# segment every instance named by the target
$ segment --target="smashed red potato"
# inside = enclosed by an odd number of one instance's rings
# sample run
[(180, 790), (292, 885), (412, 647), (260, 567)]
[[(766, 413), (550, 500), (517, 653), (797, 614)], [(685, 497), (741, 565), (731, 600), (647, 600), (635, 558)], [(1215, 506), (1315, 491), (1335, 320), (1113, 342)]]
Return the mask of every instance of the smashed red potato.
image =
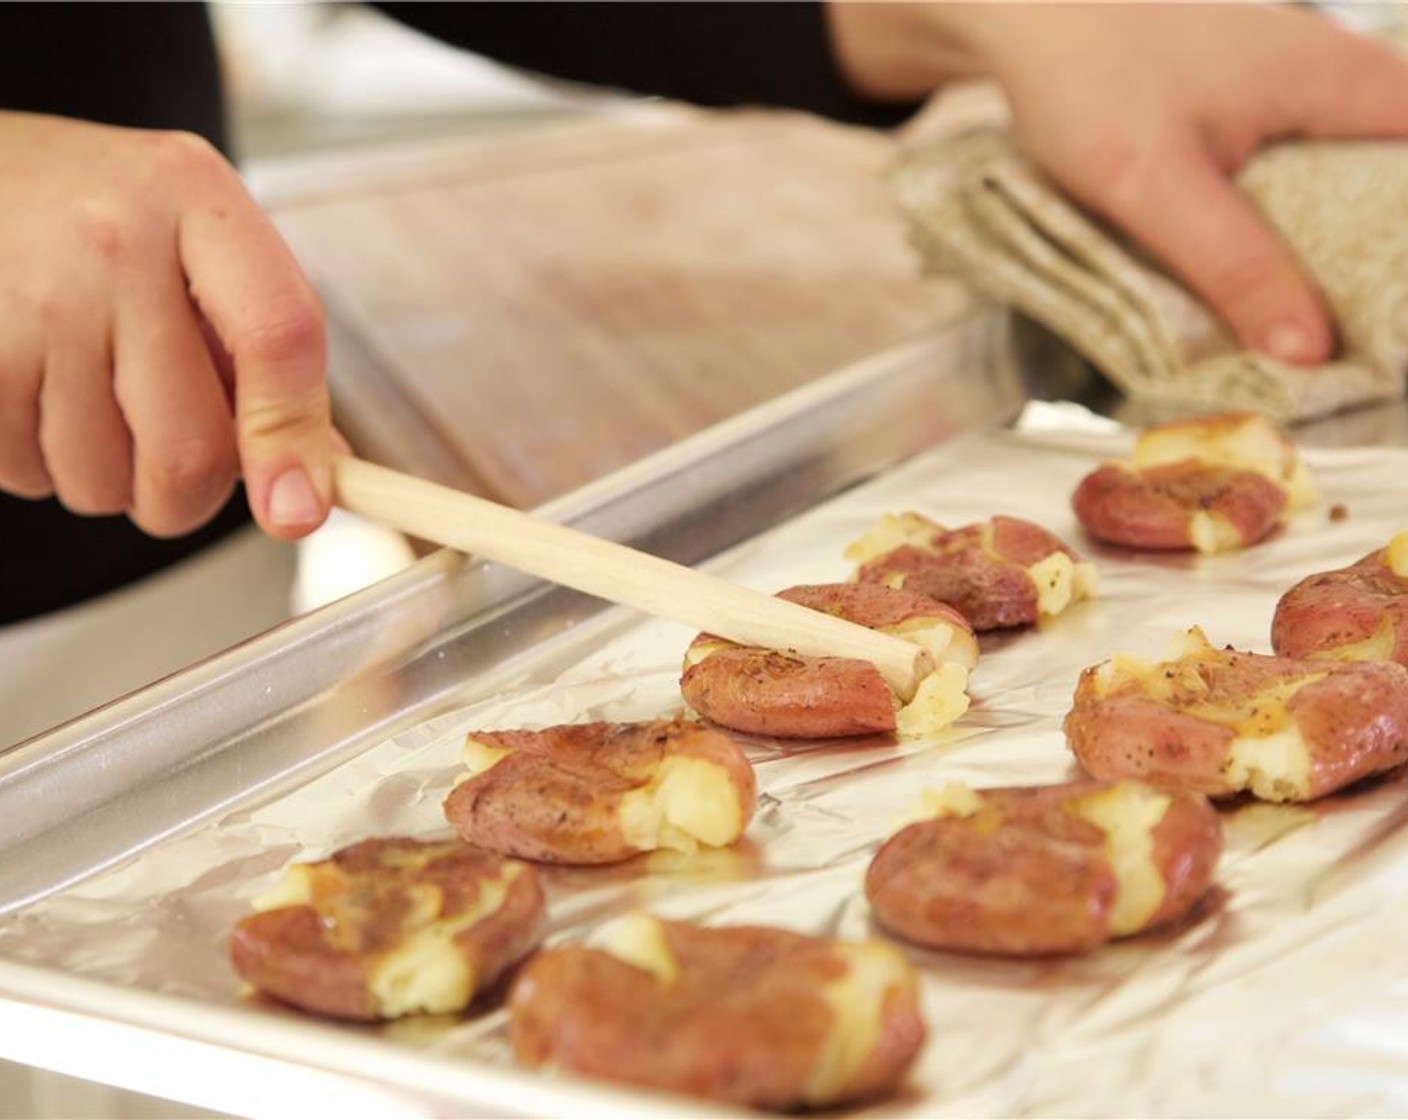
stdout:
[(1291, 659), (1213, 648), (1195, 628), (1180, 656), (1152, 664), (1122, 655), (1082, 672), (1065, 726), (1068, 745), (1084, 768), (1098, 779), (1136, 778), (1167, 788), (1195, 791), (1217, 798), (1247, 792), (1268, 801), (1311, 801), (1408, 760), (1408, 668), (1389, 662), (1343, 662)]
[(548, 1066), (578, 1074), (754, 1107), (780, 1109), (834, 1105), (878, 1097), (899, 1083), (925, 1038), (913, 969), (899, 952), (885, 943), (833, 941), (765, 927), (706, 928), (635, 913), (613, 922), (591, 943), (540, 952), (518, 976), (509, 994), (510, 1038), (517, 1059), (529, 1067)]
[(953, 785), (931, 797), (926, 818), (907, 826), (888, 840), (870, 864), (865, 887), (876, 921), (891, 933), (926, 947), (963, 952), (1022, 956), (1087, 952), (1111, 940), (1163, 925), (1188, 913), (1206, 893), (1222, 848), (1220, 822), (1207, 800), (1196, 794), (1160, 791), (1136, 782), (1084, 782), (1052, 786), (983, 790)]
[(1273, 422), (1254, 414), (1235, 413), (1155, 426), (1139, 436), (1131, 463), (1104, 464), (1083, 479), (1072, 496), (1072, 506), (1080, 522), (1093, 537), (1115, 545), (1146, 550), (1194, 550), (1211, 554), (1243, 548), (1264, 539), (1279, 525), (1286, 511), (1310, 504), (1315, 498), (1314, 486), (1291, 441)]
[(665, 719), (640, 723), (596, 723), (557, 726), (537, 731), (470, 732), (463, 753), (468, 772), (443, 803), (446, 817), (463, 838), (491, 850), (536, 861), (577, 864), (605, 864), (661, 848), (689, 851), (732, 844), (746, 829), (756, 805), (756, 781), (751, 765), (739, 746), (724, 733), (690, 721)]
[(1408, 531), (1396, 535), (1387, 547), (1373, 551), (1351, 566), (1307, 577), (1284, 594), (1278, 602), (1272, 622), (1272, 646), (1281, 656), (1317, 659), (1354, 660), (1389, 660), (1408, 665)]
[(231, 934), (230, 951), (235, 970), (256, 989), (308, 1011), (341, 1019), (372, 1021), (421, 1012), (457, 1012), (538, 944), (544, 921), (544, 896), (532, 867), (504, 860), (459, 841), (428, 843), (409, 839), (385, 838), (364, 841), (336, 852), (327, 861), (293, 864), (273, 892), (255, 902), (258, 912), (240, 921)]
[(845, 557), (858, 565), (855, 580), (924, 594), (955, 607), (976, 631), (1031, 625), (1044, 616), (1054, 616), (1095, 593), (1096, 571), (1050, 532), (1028, 521), (1004, 516), (950, 530), (915, 512), (887, 516), (846, 550)]
[(1196, 550), (1209, 553), (1238, 549), (1260, 541), (1278, 526), (1285, 504), (1285, 493), (1268, 479), (1251, 471), (1209, 466), (1191, 460), (1137, 471), (1121, 465), (1105, 465), (1084, 478), (1073, 495), (1072, 505), (1078, 519), (1093, 537), (1111, 544), (1147, 550)]
[(1191, 460), (1214, 466), (1253, 471), (1272, 482), (1285, 494), (1288, 510), (1295, 511), (1311, 506), (1319, 499), (1314, 482), (1294, 443), (1284, 430), (1268, 418), (1255, 413), (1233, 412), (1156, 425), (1143, 431), (1136, 442), (1132, 463), (1136, 469), (1154, 468)]
[(736, 645), (712, 635), (699, 635), (686, 652), (680, 691), (696, 712), (717, 724), (746, 733), (791, 738), (828, 738), (892, 732), (919, 737), (942, 729), (967, 710), (967, 673), (977, 661), (977, 647), (971, 628), (956, 610), (922, 595), (866, 584), (802, 585), (779, 592), (778, 597), (914, 642), (932, 652), (937, 665), (908, 704), (900, 702), (872, 662), (849, 658), (804, 656)]

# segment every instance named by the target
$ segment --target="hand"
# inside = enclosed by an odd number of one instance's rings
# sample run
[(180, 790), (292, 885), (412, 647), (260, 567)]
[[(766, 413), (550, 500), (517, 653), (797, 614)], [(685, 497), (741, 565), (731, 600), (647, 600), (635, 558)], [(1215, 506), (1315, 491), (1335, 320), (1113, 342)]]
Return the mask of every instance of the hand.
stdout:
[[(832, 14), (838, 55), (858, 90), (888, 99), (921, 94), (946, 77), (985, 74), (999, 81), (1012, 105), (1016, 130), (1034, 160), (1073, 197), (1132, 236), (1205, 300), (1230, 326), (1242, 345), (1294, 363), (1319, 363), (1334, 352), (1334, 330), (1314, 284), (1230, 179), (1262, 144), (1291, 135), (1325, 139), (1408, 138), (1408, 65), (1383, 46), (1348, 32), (1309, 12), (1257, 4), (997, 4), (918, 5), (881, 12), (889, 5), (842, 4)], [(923, 49), (938, 62), (926, 71), (919, 58)]]
[(226, 161), (208, 143), (188, 134), (127, 130), (38, 115), (0, 112), (0, 431), (0, 488), (32, 499), (55, 493), (67, 508), (81, 514), (128, 514), (143, 530), (164, 537), (197, 528), (221, 507), (242, 472), (257, 522), (275, 537), (296, 538), (316, 527), (328, 511), (333, 440), (325, 381), (325, 343), (321, 306), (288, 250)]

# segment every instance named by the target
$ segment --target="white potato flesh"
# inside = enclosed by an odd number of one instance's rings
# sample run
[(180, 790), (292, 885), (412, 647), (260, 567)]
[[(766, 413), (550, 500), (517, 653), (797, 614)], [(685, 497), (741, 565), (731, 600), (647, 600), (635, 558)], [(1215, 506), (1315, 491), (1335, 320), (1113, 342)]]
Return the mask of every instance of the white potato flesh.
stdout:
[(1189, 539), (1197, 551), (1204, 554), (1214, 554), (1238, 550), (1246, 546), (1241, 535), (1233, 523), (1222, 514), (1215, 511), (1200, 510), (1193, 513), (1189, 520)]
[(1273, 481), (1286, 492), (1288, 509), (1304, 509), (1318, 501), (1317, 489), (1293, 442), (1275, 423), (1262, 416), (1243, 415), (1232, 418), (1220, 418), (1161, 426), (1145, 431), (1137, 441), (1133, 459), (1134, 466), (1141, 469), (1191, 459), (1213, 465), (1253, 471)]
[(837, 942), (833, 948), (848, 966), (845, 974), (825, 987), (822, 994), (832, 1013), (831, 1027), (804, 1089), (803, 1100), (809, 1105), (823, 1105), (832, 1101), (850, 1083), (880, 1040), (887, 997), (892, 990), (912, 991), (916, 982), (912, 967), (900, 952), (886, 943), (871, 940), (862, 942)]
[[(433, 883), (413, 883), (407, 888), (413, 904), (401, 920), (405, 933), (400, 943), (373, 963), (369, 973), (369, 986), (374, 1012), (382, 1018), (394, 1018), (409, 1014), (456, 1011), (467, 1005), (474, 995), (478, 978), (454, 942), (455, 936), (502, 909), (511, 884), (523, 870), (520, 864), (507, 863), (496, 878), (481, 881), (479, 898), (469, 911), (442, 919), (443, 895)], [(328, 866), (293, 864), (272, 890), (254, 900), (255, 910), (265, 911), (300, 905), (313, 905), (327, 924), (329, 941), (339, 946), (352, 927), (338, 920), (341, 872)], [(422, 866), (432, 854), (423, 850), (408, 852), (403, 866)], [(319, 889), (319, 879), (333, 890)]]
[(979, 649), (976, 638), (970, 630), (947, 619), (918, 615), (894, 626), (879, 628), (884, 632), (911, 642), (928, 650), (933, 656), (936, 664), (956, 663), (970, 670), (977, 664)]
[(1381, 619), (1373, 634), (1362, 641), (1330, 649), (1312, 652), (1307, 655), (1307, 659), (1350, 661), (1392, 660), (1396, 642), (1397, 626), (1395, 619), (1386, 613)]
[(902, 738), (921, 738), (936, 734), (953, 723), (968, 710), (970, 703), (966, 690), (969, 673), (964, 666), (955, 662), (948, 662), (941, 665), (922, 680), (912, 700), (898, 707), (896, 714), (896, 732)]
[(446, 918), (440, 917), (440, 891), (432, 883), (416, 884), (414, 888), (417, 906), (406, 922), (414, 927), (396, 948), (374, 963), (369, 979), (373, 1006), (380, 1017), (391, 1018), (420, 1013), (436, 1014), (460, 1010), (471, 1002), (480, 980), (462, 951), (453, 943), (456, 936), (502, 909), (510, 887), (523, 869), (519, 864), (507, 863), (497, 878), (481, 881), (478, 900), (469, 911)]
[(617, 823), (627, 843), (642, 852), (662, 848), (692, 853), (703, 845), (718, 848), (733, 843), (741, 834), (745, 824), (738, 790), (729, 771), (709, 759), (675, 755), (665, 757), (648, 784), (622, 796)]
[(1077, 562), (1064, 552), (1054, 552), (1042, 560), (1028, 567), (1027, 571), (1036, 588), (1038, 613), (1043, 616), (1054, 617), (1076, 603), (1094, 597), (1098, 584), (1098, 574), (1094, 565), (1088, 562)]
[(462, 750), (462, 761), (468, 773), (458, 779), (462, 781), (487, 771), (511, 753), (509, 749), (468, 738)]
[(1096, 671), (1096, 694), (1102, 698), (1134, 681), (1143, 695), (1158, 703), (1171, 703), (1176, 696), (1178, 710), (1188, 715), (1234, 732), (1223, 774), (1231, 791), (1250, 791), (1259, 798), (1276, 801), (1297, 800), (1308, 795), (1311, 778), (1310, 750), (1291, 718), (1288, 706), (1292, 697), (1303, 688), (1324, 678), (1324, 673), (1309, 673), (1278, 681), (1236, 705), (1198, 699), (1209, 690), (1198, 668), (1201, 662), (1222, 656), (1210, 646), (1202, 630), (1196, 627), (1175, 639), (1175, 658), (1156, 664), (1118, 653)]
[(1123, 782), (1072, 803), (1071, 810), (1077, 815), (1105, 832), (1105, 856), (1116, 877), (1117, 891), (1110, 915), (1110, 931), (1113, 936), (1123, 936), (1142, 929), (1163, 902), (1166, 890), (1164, 878), (1153, 857), (1153, 831), (1162, 820), (1171, 802), (1169, 795), (1137, 783)]
[(668, 986), (675, 982), (679, 973), (678, 961), (668, 947), (662, 924), (655, 916), (643, 911), (633, 911), (615, 918), (600, 927), (587, 943), (588, 947), (604, 952), (653, 976), (661, 983)]
[(843, 554), (845, 559), (860, 566), (905, 545), (926, 546), (934, 535), (945, 531), (944, 527), (917, 513), (907, 512), (898, 514), (884, 514), (877, 523), (856, 540), (847, 546)]
[(1400, 578), (1408, 579), (1408, 530), (1395, 534), (1388, 544), (1386, 557), (1388, 566), (1392, 572)]
[(1264, 801), (1298, 801), (1308, 799), (1311, 782), (1311, 759), (1309, 749), (1297, 727), (1291, 724), (1269, 734), (1256, 736), (1238, 736), (1231, 744), (1225, 771), (1228, 782), (1235, 790), (1248, 791)]

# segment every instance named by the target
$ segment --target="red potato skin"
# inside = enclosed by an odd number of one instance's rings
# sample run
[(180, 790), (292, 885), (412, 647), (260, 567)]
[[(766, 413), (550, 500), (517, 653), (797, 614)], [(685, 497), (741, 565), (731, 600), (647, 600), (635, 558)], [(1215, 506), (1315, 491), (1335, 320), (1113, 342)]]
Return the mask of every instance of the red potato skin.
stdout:
[(1096, 700), (1094, 679), (1098, 666), (1084, 670), (1077, 686), (1074, 705), (1063, 723), (1068, 745), (1081, 765), (1092, 777), (1103, 780), (1136, 779), (1161, 788), (1197, 792), (1213, 798), (1233, 795), (1223, 773), (1234, 734), (1232, 730), (1168, 708), (1139, 694), (1121, 695)]
[(466, 955), (477, 978), (477, 990), (487, 990), (517, 964), (529, 956), (540, 945), (546, 929), (546, 897), (539, 877), (532, 867), (525, 865), (510, 887), (499, 911), (455, 937), (455, 943)]
[(1207, 893), (1223, 850), (1222, 820), (1204, 795), (1182, 791), (1167, 791), (1173, 799), (1160, 822), (1152, 831), (1152, 860), (1161, 871), (1165, 889), (1163, 901), (1143, 928), (1152, 929), (1180, 919), (1193, 910)]
[[(975, 816), (922, 821), (902, 829), (879, 850), (866, 875), (866, 893), (878, 924), (905, 939), (931, 948), (980, 954), (1031, 956), (1087, 952), (1111, 940), (1110, 921), (1119, 883), (1104, 851), (1105, 833), (1067, 807), (1106, 788), (1110, 783), (1081, 782), (1054, 786), (982, 791), (984, 806)], [(1164, 875), (1165, 896), (1143, 930), (1183, 916), (1205, 894), (1221, 851), (1221, 828), (1215, 813), (1202, 796), (1177, 793), (1153, 833), (1153, 859)]]
[(681, 694), (692, 709), (714, 722), (744, 733), (784, 738), (831, 738), (893, 732), (896, 726), (894, 695), (872, 663), (855, 659), (804, 657), (750, 648), (722, 649), (686, 669), (681, 679)]
[(553, 727), (538, 731), (472, 732), (468, 738), (512, 752), (490, 769), (456, 786), (444, 801), (444, 815), (462, 838), (489, 850), (542, 863), (597, 864), (620, 862), (641, 852), (621, 832), (618, 817), (621, 798), (649, 782), (668, 756), (695, 757), (711, 762), (727, 773), (738, 797), (741, 820), (745, 828), (756, 808), (756, 777), (740, 747), (724, 733), (684, 720), (660, 720), (637, 724), (593, 723)]
[[(896, 730), (895, 697), (871, 662), (845, 658), (807, 657), (756, 648), (729, 646), (684, 669), (680, 692), (691, 708), (713, 722), (744, 733), (783, 738), (829, 738), (888, 733)], [(864, 584), (801, 585), (777, 593), (780, 598), (875, 629), (891, 628), (916, 618), (942, 621), (972, 633), (966, 621), (955, 608), (914, 592)], [(706, 633), (696, 638), (691, 648), (720, 641)]]
[(369, 962), (365, 954), (341, 951), (332, 946), (316, 910), (310, 906), (296, 906), (253, 914), (241, 920), (232, 931), (230, 946), (231, 959), (236, 972), (258, 990), (300, 1009), (329, 1017), (357, 1021), (377, 1020), (369, 989)]
[(1114, 464), (1102, 466), (1084, 478), (1073, 493), (1072, 506), (1077, 517), (1092, 536), (1107, 543), (1145, 550), (1186, 550), (1194, 547), (1190, 534), (1190, 518), (1199, 511), (1221, 514), (1231, 523), (1244, 545), (1253, 544), (1267, 536), (1277, 525), (1286, 503), (1285, 491), (1264, 476), (1251, 471), (1209, 466), (1191, 460), (1137, 471)]
[(903, 589), (921, 593), (955, 606), (977, 632), (1031, 625), (1038, 621), (1037, 590), (1029, 575), (1019, 566), (989, 556), (976, 549), (966, 554), (955, 551), (948, 553), (941, 564), (936, 564), (933, 553), (906, 544), (862, 566), (856, 577), (863, 583), (889, 584), (901, 579)]
[[(679, 977), (665, 986), (648, 973), (599, 950), (577, 946), (549, 950), (536, 956), (516, 979), (509, 997), (509, 1037), (518, 1061), (532, 1068), (547, 1064), (579, 1074), (754, 1107), (789, 1110), (805, 1103), (805, 1088), (830, 1030), (832, 1014), (819, 989), (844, 974), (845, 964), (827, 942), (786, 931), (756, 927), (708, 929), (664, 921), (666, 942), (679, 964)], [(915, 991), (891, 988), (885, 1000), (879, 1041), (848, 1084), (840, 1087), (831, 1103), (848, 1103), (877, 1096), (898, 1083), (926, 1037)]]
[(846, 583), (842, 584), (800, 585), (779, 591), (776, 597), (874, 629), (883, 630), (895, 627), (915, 619), (945, 621), (960, 630), (970, 631), (970, 627), (962, 613), (949, 604), (912, 589), (895, 589), (863, 584)]
[(1325, 680), (1310, 683), (1289, 700), (1288, 709), (1312, 749), (1313, 764), (1310, 800), (1329, 794), (1362, 778), (1390, 770), (1408, 760), (1408, 669), (1394, 662), (1368, 662), (1350, 663), (1300, 662), (1332, 672)]
[(1197, 670), (1205, 686), (1173, 697), (1167, 705), (1145, 695), (1137, 682), (1128, 681), (1115, 692), (1101, 699), (1096, 682), (1097, 666), (1083, 672), (1064, 726), (1068, 745), (1084, 769), (1099, 779), (1135, 778), (1163, 788), (1199, 792), (1218, 799), (1238, 794), (1226, 777), (1229, 749), (1236, 735), (1235, 730), (1183, 710), (1192, 704), (1243, 707), (1262, 690), (1290, 679), (1321, 676), (1300, 688), (1286, 704), (1287, 717), (1297, 725), (1309, 749), (1311, 761), (1310, 789), (1304, 800), (1314, 800), (1365, 777), (1388, 770), (1408, 760), (1408, 669), (1391, 662), (1334, 662), (1297, 660), (1224, 650)]
[(995, 955), (1038, 955), (1087, 952), (1108, 940), (1108, 914), (1117, 888), (1113, 870), (1084, 844), (1055, 840), (1034, 830), (1002, 830), (985, 837), (964, 821), (951, 818), (922, 822), (904, 828), (882, 846), (866, 874), (866, 894), (878, 924), (907, 941), (933, 948)]
[(992, 548), (984, 548), (985, 523), (977, 523), (953, 530), (936, 529), (934, 536), (922, 546), (904, 545), (861, 566), (855, 578), (863, 584), (890, 585), (901, 579), (900, 587), (952, 605), (977, 632), (1035, 624), (1039, 618), (1037, 588), (1026, 568), (1059, 551), (1077, 561), (1079, 557), (1050, 532), (1028, 521), (1002, 516), (991, 518)]
[(1022, 519), (999, 515), (992, 518), (994, 551), (1004, 559), (1024, 567), (1029, 567), (1058, 552), (1066, 555), (1076, 562), (1080, 558), (1057, 537), (1039, 525)]
[(1385, 549), (1375, 550), (1348, 567), (1307, 577), (1284, 594), (1279, 600), (1273, 618), (1271, 635), (1274, 651), (1281, 656), (1303, 658), (1331, 657), (1340, 649), (1372, 638), (1386, 616), (1395, 629), (1391, 660), (1408, 666), (1408, 582), (1392, 571), (1387, 562)]
[[(397, 947), (404, 935), (401, 921), (408, 907), (407, 885), (431, 882), (442, 890), (446, 916), (464, 912), (478, 901), (481, 881), (499, 876), (503, 861), (463, 844), (425, 844), (412, 840), (389, 838), (364, 841), (335, 853), (325, 864), (333, 865), (331, 880), (343, 886), (342, 903), (323, 914), (319, 905), (298, 905), (252, 914), (235, 925), (230, 942), (231, 960), (237, 972), (256, 989), (303, 1010), (338, 1019), (374, 1022), (378, 1017), (370, 992), (371, 972), (380, 957)], [(474, 970), (481, 991), (539, 944), (545, 920), (545, 897), (535, 872), (525, 865), (510, 885), (501, 908), (455, 936), (455, 943)], [(440, 850), (425, 867), (414, 871), (392, 869), (384, 861), (390, 856)]]

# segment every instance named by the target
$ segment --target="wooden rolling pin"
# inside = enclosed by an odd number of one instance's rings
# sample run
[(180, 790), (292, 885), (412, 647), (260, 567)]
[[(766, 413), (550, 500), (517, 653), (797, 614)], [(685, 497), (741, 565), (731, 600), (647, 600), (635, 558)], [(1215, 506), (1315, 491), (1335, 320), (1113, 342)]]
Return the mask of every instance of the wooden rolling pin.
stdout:
[(744, 645), (777, 649), (803, 655), (847, 657), (872, 661), (893, 690), (907, 703), (934, 666), (932, 655), (917, 645), (789, 602), (739, 587), (692, 569), (499, 504), (355, 458), (339, 456), (334, 465), (335, 500), (345, 509), (413, 535), (498, 562), (553, 582), (661, 617), (671, 619)]

